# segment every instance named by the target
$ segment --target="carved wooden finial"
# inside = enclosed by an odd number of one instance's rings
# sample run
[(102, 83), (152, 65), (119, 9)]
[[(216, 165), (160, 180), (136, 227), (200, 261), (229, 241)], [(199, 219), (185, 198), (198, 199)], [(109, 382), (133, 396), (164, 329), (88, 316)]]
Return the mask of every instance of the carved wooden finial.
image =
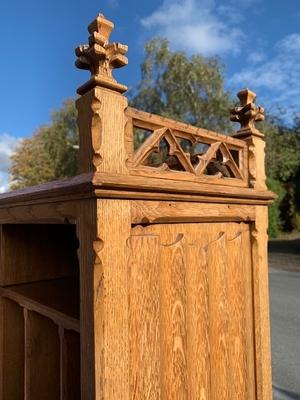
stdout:
[(258, 132), (255, 126), (255, 121), (264, 121), (264, 108), (256, 105), (255, 103), (256, 97), (255, 93), (248, 89), (242, 89), (237, 95), (240, 100), (241, 106), (232, 108), (230, 111), (231, 115), (230, 119), (234, 122), (238, 122), (241, 124), (241, 128), (238, 132), (242, 132), (246, 131), (255, 133)]
[(119, 68), (128, 64), (128, 60), (125, 56), (128, 49), (128, 46), (118, 43), (109, 43), (109, 38), (114, 26), (112, 22), (108, 20), (100, 13), (93, 22), (89, 25), (88, 30), (90, 34), (89, 39), (89, 44), (80, 46), (75, 51), (77, 58), (76, 62), (76, 66), (81, 69), (91, 70), (91, 79), (78, 89), (78, 94), (83, 94), (89, 90), (96, 86), (102, 86), (122, 93), (126, 91), (127, 87), (117, 82), (112, 75), (112, 69)]

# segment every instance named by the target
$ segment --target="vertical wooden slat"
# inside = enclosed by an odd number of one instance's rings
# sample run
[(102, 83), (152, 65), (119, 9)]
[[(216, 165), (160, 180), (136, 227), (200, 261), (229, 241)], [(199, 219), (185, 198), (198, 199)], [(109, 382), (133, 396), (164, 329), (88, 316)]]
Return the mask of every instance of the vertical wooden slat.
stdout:
[(59, 326), (58, 328), (60, 344), (60, 400), (66, 400), (66, 366), (67, 368), (66, 361), (66, 357), (65, 336), (65, 331), (63, 327)]
[(19, 305), (5, 298), (0, 298), (0, 400), (24, 400), (24, 329), (23, 310)]
[(253, 289), (253, 282), (251, 250), (250, 227), (248, 223), (247, 228), (243, 233), (241, 247), (246, 250), (244, 253), (243, 263), (244, 261), (243, 277), (245, 282), (244, 287), (244, 293), (243, 295), (245, 303), (245, 323), (246, 341), (245, 345), (246, 347), (247, 369), (247, 387), (250, 400), (256, 399), (255, 391), (256, 387), (255, 374), (254, 351), (255, 353), (254, 344), (254, 330)]
[(186, 365), (187, 361), (187, 346), (186, 317), (186, 301), (185, 278), (186, 262), (184, 248), (184, 235), (181, 230), (181, 225), (165, 225), (161, 227), (161, 244), (160, 261), (161, 265), (160, 280), (161, 322), (161, 354), (162, 390), (161, 399), (187, 399), (188, 394)]
[(60, 344), (57, 326), (50, 320), (34, 312), (25, 311), (25, 364), (25, 400), (51, 400), (60, 398)]
[[(229, 366), (231, 373), (232, 391), (233, 399), (240, 399), (242, 398), (249, 399), (249, 388), (247, 364), (247, 335), (249, 334), (246, 330), (247, 326), (245, 318), (246, 316), (246, 298), (245, 300), (247, 275), (250, 272), (247, 263), (247, 255), (250, 249), (250, 243), (243, 242), (243, 236), (247, 225), (240, 224), (229, 231), (227, 235), (227, 266), (229, 310), (230, 315), (228, 353), (229, 353)], [(253, 381), (250, 383), (253, 385)]]
[(70, 330), (64, 330), (62, 345), (62, 350), (61, 379), (62, 392), (61, 392), (63, 400), (80, 400), (81, 396), (80, 383), (80, 337), (78, 333)]
[(268, 272), (267, 245), (268, 235), (267, 237), (268, 209), (264, 206), (256, 206), (256, 223), (252, 225), (251, 234), (252, 255), (253, 275), (254, 309), (255, 355), (257, 391), (256, 395), (258, 400), (268, 400), (272, 398), (271, 358), (270, 331), (269, 304)]
[(228, 400), (232, 398), (230, 392), (231, 382), (231, 378), (229, 366), (228, 351), (229, 320), (228, 299), (226, 257), (226, 236), (225, 232), (221, 230), (222, 224), (211, 225), (211, 230), (215, 232), (216, 239), (207, 245), (208, 268), (209, 274), (209, 313), (210, 335), (211, 361), (211, 400)]
[(31, 358), (30, 353), (31, 346), (30, 339), (30, 330), (29, 311), (25, 308), (23, 309), (24, 323), (24, 361), (23, 359), (24, 365), (24, 400), (30, 400), (30, 362)]
[[(207, 253), (203, 239), (199, 242), (197, 233), (194, 226), (194, 231), (191, 232), (190, 242), (186, 249), (187, 253), (187, 271), (186, 280), (187, 302), (187, 329), (188, 333), (187, 340), (187, 362), (188, 384), (188, 400), (210, 400), (210, 354), (209, 331), (209, 305), (208, 301), (209, 293)], [(204, 230), (206, 225), (202, 224)]]
[(130, 357), (130, 397), (132, 400), (151, 399), (160, 399), (160, 361), (159, 320), (159, 236), (151, 235), (132, 235), (129, 242), (131, 254), (128, 269), (129, 279), (128, 284), (130, 289), (129, 296), (129, 335)]

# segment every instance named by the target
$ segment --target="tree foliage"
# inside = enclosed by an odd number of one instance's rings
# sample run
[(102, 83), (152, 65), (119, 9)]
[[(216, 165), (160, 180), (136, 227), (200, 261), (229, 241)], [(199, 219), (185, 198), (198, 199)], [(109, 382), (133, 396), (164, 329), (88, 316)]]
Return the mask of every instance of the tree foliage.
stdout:
[(277, 237), (283, 227), (282, 224), (282, 220), (280, 214), (280, 204), (285, 196), (286, 192), (279, 181), (274, 179), (267, 179), (267, 184), (268, 188), (277, 194), (277, 199), (270, 205), (268, 210), (269, 220), (269, 225), (268, 232), (270, 237), (273, 238)]
[(11, 177), (11, 188), (15, 189), (33, 185), (61, 178), (75, 175), (77, 170), (78, 146), (78, 135), (76, 121), (77, 116), (75, 106), (73, 100), (69, 100), (64, 103), (62, 108), (53, 112), (50, 124), (42, 126), (36, 131), (32, 137), (24, 139), (12, 157), (12, 165), (10, 169)]
[(266, 138), (266, 169), (268, 177), (284, 182), (288, 182), (294, 179), (297, 174), (297, 171), (300, 165), (300, 120), (296, 117), (292, 127), (287, 126), (277, 118), (273, 117), (268, 117), (262, 128), (262, 130)]
[(145, 59), (141, 66), (141, 72), (142, 78), (136, 93), (132, 96), (131, 103), (134, 107), (150, 112), (185, 121), (193, 125), (223, 132), (227, 131), (231, 125), (229, 119), (228, 110), (230, 106), (230, 95), (224, 89), (223, 67), (218, 58), (205, 58), (199, 55), (193, 55), (189, 57), (183, 52), (170, 51), (168, 40), (156, 38), (149, 41), (145, 47)]
[(300, 230), (300, 217), (299, 213), (300, 205), (300, 195), (299, 191), (300, 187), (300, 121), (299, 117), (295, 117), (293, 124), (289, 126), (275, 117), (268, 117), (262, 129), (266, 139), (266, 170), (269, 180), (270, 188), (278, 195), (278, 199), (274, 203), (269, 210), (269, 216), (270, 232), (274, 237), (281, 230), (285, 231)]

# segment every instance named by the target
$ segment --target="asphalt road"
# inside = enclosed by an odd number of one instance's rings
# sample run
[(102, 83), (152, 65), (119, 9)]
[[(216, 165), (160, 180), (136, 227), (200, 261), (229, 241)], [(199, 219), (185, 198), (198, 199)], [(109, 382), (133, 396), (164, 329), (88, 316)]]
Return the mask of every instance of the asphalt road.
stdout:
[[(270, 292), (271, 314), (272, 357), (274, 400), (300, 400), (300, 265), (298, 255), (300, 256), (300, 247), (295, 248), (291, 253), (282, 250), (276, 243), (270, 255)], [(280, 269), (277, 260), (280, 260), (281, 267)], [(288, 266), (286, 270), (281, 268)]]

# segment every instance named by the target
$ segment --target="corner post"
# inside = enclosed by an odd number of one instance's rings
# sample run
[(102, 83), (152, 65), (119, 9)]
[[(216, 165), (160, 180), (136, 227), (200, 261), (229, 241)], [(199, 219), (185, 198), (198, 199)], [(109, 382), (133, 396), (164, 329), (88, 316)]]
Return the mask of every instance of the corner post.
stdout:
[(79, 140), (80, 144), (79, 151), (79, 173), (93, 172), (126, 173), (126, 154), (124, 140), (124, 133), (126, 120), (125, 110), (128, 105), (126, 97), (122, 95), (128, 88), (113, 79), (112, 70), (126, 65), (128, 61), (125, 56), (128, 47), (119, 43), (109, 43), (110, 33), (115, 25), (101, 14), (89, 25), (89, 44), (80, 46), (76, 49), (76, 66), (81, 69), (85, 69), (91, 71), (91, 78), (83, 85), (77, 91), (80, 96), (76, 103), (78, 114)]
[[(271, 352), (270, 331), (269, 300), (268, 267), (268, 256), (267, 252), (268, 240), (267, 230), (268, 226), (268, 212), (267, 205), (256, 205), (256, 211), (255, 222), (251, 224), (251, 243), (252, 263), (253, 285), (253, 301), (254, 323), (255, 355), (256, 383), (256, 400), (272, 400)], [(255, 121), (264, 121), (264, 108), (255, 105), (256, 94), (248, 89), (244, 89), (237, 94), (242, 106), (231, 109), (231, 120), (241, 124), (241, 129), (236, 132), (233, 136), (246, 141), (248, 145), (249, 186), (258, 191), (262, 190), (266, 190), (265, 162), (265, 145), (264, 136), (255, 126)]]
[(255, 121), (264, 121), (264, 109), (255, 104), (256, 94), (248, 89), (242, 89), (237, 95), (240, 100), (241, 106), (230, 109), (231, 117), (231, 121), (241, 123), (241, 128), (232, 136), (244, 140), (248, 145), (248, 157), (249, 179), (249, 186), (260, 191), (266, 190), (265, 161), (265, 146), (264, 135), (255, 127)]
[[(113, 400), (129, 398), (128, 336), (127, 273), (127, 240), (130, 235), (131, 224), (129, 205), (129, 201), (91, 198), (80, 203), (77, 221), (77, 234), (79, 239), (80, 281), (81, 307), (80, 313), (81, 335), (81, 361), (82, 397), (87, 400)], [(109, 37), (114, 25), (101, 14), (87, 27), (90, 34), (88, 45), (79, 46), (76, 50), (77, 59), (76, 66), (81, 69), (88, 69), (91, 73), (91, 78), (76, 91), (80, 96), (76, 103), (78, 111), (78, 122), (80, 141), (79, 159), (80, 173), (90, 173), (92, 177), (96, 174), (126, 174), (125, 134), (127, 98), (122, 95), (128, 89), (113, 78), (112, 70), (127, 64), (126, 52), (127, 46), (117, 43), (109, 43)]]

